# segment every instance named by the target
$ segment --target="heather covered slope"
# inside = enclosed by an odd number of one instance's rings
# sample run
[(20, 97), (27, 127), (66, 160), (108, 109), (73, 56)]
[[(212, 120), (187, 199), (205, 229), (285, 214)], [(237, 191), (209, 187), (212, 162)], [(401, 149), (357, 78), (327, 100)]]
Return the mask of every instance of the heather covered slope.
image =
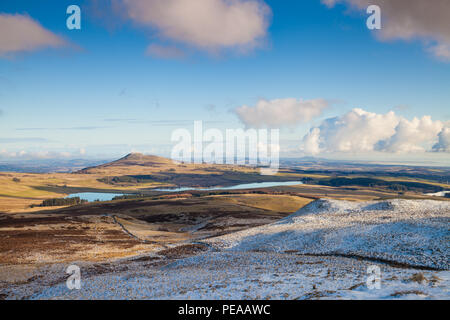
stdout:
[(215, 247), (232, 251), (293, 252), (301, 254), (351, 256), (394, 262), (410, 266), (444, 270), (449, 270), (450, 216), (450, 203), (446, 202), (427, 200), (401, 200), (397, 199), (388, 201), (356, 202), (329, 200), (318, 200), (311, 203), (292, 215), (272, 224), (246, 230), (208, 240)]
[[(274, 223), (200, 241), (189, 241), (165, 250), (102, 263), (76, 262), (82, 269), (83, 279), (81, 290), (68, 290), (63, 277), (65, 265), (56, 264), (35, 272), (39, 275), (36, 281), (11, 285), (0, 289), (0, 293), (7, 299), (111, 299), (449, 299), (449, 232), (450, 203), (445, 201), (389, 200), (385, 201), (355, 202), (332, 200), (316, 200), (295, 213)], [(368, 269), (378, 266), (381, 280), (380, 287), (375, 289), (368, 287), (369, 275)]]

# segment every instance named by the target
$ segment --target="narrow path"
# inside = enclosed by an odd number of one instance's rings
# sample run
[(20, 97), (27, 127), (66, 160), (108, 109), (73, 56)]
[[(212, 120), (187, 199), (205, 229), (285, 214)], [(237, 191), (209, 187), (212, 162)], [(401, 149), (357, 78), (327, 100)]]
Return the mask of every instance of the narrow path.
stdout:
[(122, 223), (118, 221), (115, 215), (111, 214), (105, 214), (105, 216), (108, 216), (112, 218), (114, 223), (118, 225), (123, 231), (131, 237), (143, 243), (148, 244), (156, 244), (156, 242), (146, 240), (139, 237), (129, 231)]
[(106, 214), (106, 216), (108, 216), (112, 218), (114, 223), (118, 225), (123, 231), (131, 237), (142, 243), (147, 244), (153, 244), (158, 246), (162, 248), (162, 250), (170, 248), (167, 245), (153, 241), (148, 240), (144, 239), (141, 238), (129, 231), (122, 223), (118, 221), (116, 215), (112, 214)]

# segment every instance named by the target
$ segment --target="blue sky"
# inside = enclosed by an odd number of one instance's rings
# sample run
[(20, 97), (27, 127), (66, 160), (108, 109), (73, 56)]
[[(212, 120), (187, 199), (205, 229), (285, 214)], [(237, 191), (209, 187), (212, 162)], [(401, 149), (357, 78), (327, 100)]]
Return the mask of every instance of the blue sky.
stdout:
[[(170, 133), (178, 127), (191, 128), (194, 120), (203, 120), (206, 126), (223, 129), (244, 127), (243, 123), (233, 110), (243, 105), (253, 107), (262, 99), (326, 99), (330, 104), (319, 116), (288, 126), (280, 125), (283, 156), (304, 156), (301, 146), (302, 140), (312, 127), (320, 127), (325, 119), (342, 116), (358, 107), (370, 113), (383, 114), (394, 111), (398, 117), (409, 120), (429, 115), (433, 121), (441, 121), (444, 128), (450, 119), (450, 63), (436, 57), (426, 49), (428, 38), (381, 40), (366, 25), (367, 14), (361, 10), (349, 10), (349, 4), (342, 3), (330, 8), (319, 1), (264, 1), (271, 12), (265, 34), (256, 46), (249, 48), (226, 46), (210, 49), (163, 35), (157, 26), (149, 27), (122, 17), (107, 9), (93, 13), (91, 1), (45, 0), (41, 1), (3, 0), (0, 5), (0, 14), (15, 14), (26, 15), (66, 42), (59, 48), (39, 48), (35, 50), (8, 52), (0, 57), (0, 148), (6, 158), (14, 158), (20, 150), (29, 153), (41, 151), (73, 157), (118, 156), (131, 151), (168, 155), (171, 146)], [(397, 159), (437, 159), (445, 162), (449, 153), (427, 152), (416, 153), (376, 152), (362, 151), (359, 155), (369, 160), (387, 156)], [(81, 7), (82, 30), (68, 30), (66, 26), (66, 9), (72, 3)], [(181, 57), (165, 58), (145, 53), (149, 45), (168, 46), (181, 52)], [(349, 153), (334, 150), (321, 152), (319, 156), (357, 159), (358, 149)], [(2, 28), (1, 33), (10, 32)]]

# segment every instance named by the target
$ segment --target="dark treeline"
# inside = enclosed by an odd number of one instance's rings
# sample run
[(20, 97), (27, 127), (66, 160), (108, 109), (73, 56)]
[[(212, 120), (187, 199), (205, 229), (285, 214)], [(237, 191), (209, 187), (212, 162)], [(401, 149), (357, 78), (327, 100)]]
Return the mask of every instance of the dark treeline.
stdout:
[[(429, 169), (424, 168), (414, 170), (417, 172), (408, 172), (404, 170), (398, 172), (394, 172), (381, 170), (369, 170), (365, 171), (351, 170), (326, 170), (328, 169), (320, 170), (309, 170), (290, 168), (289, 171), (291, 172), (303, 174), (333, 175), (336, 176), (345, 176), (349, 177), (353, 175), (362, 176), (375, 176), (383, 177), (387, 176), (391, 177), (400, 178), (408, 177), (408, 178), (429, 180), (442, 183), (447, 183), (450, 179), (450, 170), (446, 169), (442, 169), (442, 172), (435, 172)], [(423, 171), (422, 173), (417, 171)]]
[(430, 192), (438, 192), (444, 190), (442, 187), (430, 184), (417, 182), (403, 181), (388, 181), (379, 179), (369, 178), (356, 178), (336, 177), (338, 178), (316, 179), (302, 180), (306, 183), (323, 185), (337, 187), (353, 186), (357, 186), (379, 188), (383, 188), (399, 192), (410, 191), (423, 192), (421, 193)]
[(79, 197), (76, 197), (72, 198), (60, 198), (46, 199), (38, 206), (41, 207), (60, 206), (77, 205), (82, 204), (87, 202), (87, 200), (81, 199)]
[(189, 190), (189, 192), (185, 192), (181, 193), (176, 192), (168, 194), (163, 194), (155, 196), (154, 195), (138, 194), (133, 194), (118, 196), (114, 197), (113, 200), (131, 200), (136, 199), (157, 200), (161, 200), (171, 198), (176, 198), (183, 197), (187, 198), (192, 197), (201, 197), (217, 195), (243, 195), (248, 194), (271, 195), (285, 195), (296, 196), (306, 198), (317, 199), (317, 197), (308, 195), (300, 194), (293, 192), (265, 190), (247, 190), (243, 189), (241, 190), (235, 190), (223, 191), (219, 190), (215, 191)]

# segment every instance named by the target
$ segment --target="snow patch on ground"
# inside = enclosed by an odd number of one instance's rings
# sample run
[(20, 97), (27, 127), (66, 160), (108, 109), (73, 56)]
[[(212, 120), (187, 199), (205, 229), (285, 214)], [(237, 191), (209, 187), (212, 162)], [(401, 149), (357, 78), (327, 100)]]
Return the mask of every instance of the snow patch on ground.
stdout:
[(442, 192), (431, 193), (427, 193), (424, 195), (432, 196), (445, 197), (447, 193), (448, 195), (450, 192), (450, 191), (440, 191)]
[[(388, 265), (360, 260), (340, 257), (309, 257), (287, 254), (248, 252), (208, 252), (197, 256), (182, 259), (161, 268), (151, 268), (140, 265), (131, 265), (127, 271), (107, 274), (82, 279), (81, 290), (69, 291), (64, 282), (41, 290), (28, 298), (35, 299), (193, 299), (199, 300), (206, 299), (329, 299), (449, 299), (448, 290), (450, 283), (450, 271), (424, 271), (392, 267)], [(374, 265), (380, 268), (381, 276), (379, 289), (367, 287), (368, 275), (367, 268)], [(417, 283), (416, 278), (424, 280)]]
[(445, 270), (449, 270), (450, 216), (450, 202), (426, 200), (396, 200), (365, 202), (356, 202), (332, 200), (318, 200), (313, 202), (291, 215), (275, 223), (230, 234), (207, 240), (208, 243), (219, 249), (239, 252), (252, 251), (275, 252), (295, 251), (301, 254), (340, 255), (361, 257), (384, 260), (415, 266)]
[[(109, 272), (84, 276), (89, 267), (80, 263), (82, 278), (81, 290), (69, 290), (60, 278), (66, 267), (55, 266), (42, 274), (43, 280), (13, 287), (0, 293), (9, 299), (249, 299), (450, 299), (449, 243), (449, 229), (450, 203), (426, 200), (395, 200), (372, 202), (356, 202), (319, 200), (309, 204), (294, 214), (273, 224), (250, 229), (204, 241), (211, 245), (210, 250), (194, 256), (176, 260), (166, 260), (162, 257), (154, 256), (156, 260), (124, 259), (108, 264)], [(380, 275), (379, 289), (369, 286), (370, 268), (379, 267)]]

